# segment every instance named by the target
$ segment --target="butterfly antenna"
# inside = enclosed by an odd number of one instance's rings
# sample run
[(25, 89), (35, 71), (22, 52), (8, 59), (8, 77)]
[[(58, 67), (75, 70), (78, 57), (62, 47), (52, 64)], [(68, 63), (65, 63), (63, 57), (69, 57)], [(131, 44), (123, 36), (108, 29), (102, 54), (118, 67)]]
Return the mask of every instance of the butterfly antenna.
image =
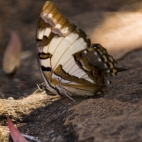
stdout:
[(65, 93), (64, 93), (66, 96), (74, 102), (76, 102), (74, 99)]

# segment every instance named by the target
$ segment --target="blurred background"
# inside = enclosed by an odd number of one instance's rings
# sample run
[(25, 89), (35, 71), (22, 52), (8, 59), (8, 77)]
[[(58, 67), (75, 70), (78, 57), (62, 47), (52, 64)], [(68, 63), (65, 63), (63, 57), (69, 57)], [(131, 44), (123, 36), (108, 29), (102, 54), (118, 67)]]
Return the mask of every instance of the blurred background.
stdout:
[[(42, 79), (38, 68), (37, 59), (37, 55), (35, 45), (37, 21), (42, 7), (46, 0), (8, 0), (0, 0), (0, 98), (4, 98), (13, 97), (14, 99), (18, 99), (27, 96), (36, 90), (36, 83), (41, 83)], [(126, 53), (134, 49), (142, 47), (142, 1), (140, 0), (83, 0), (79, 1), (75, 0), (53, 0), (60, 9), (69, 20), (80, 28), (83, 29), (91, 40), (93, 42), (102, 44), (116, 59), (120, 59)], [(11, 38), (10, 31), (13, 31), (17, 35), (22, 47), (21, 62), (19, 67), (14, 75), (6, 75), (2, 68), (2, 64), (5, 51)]]

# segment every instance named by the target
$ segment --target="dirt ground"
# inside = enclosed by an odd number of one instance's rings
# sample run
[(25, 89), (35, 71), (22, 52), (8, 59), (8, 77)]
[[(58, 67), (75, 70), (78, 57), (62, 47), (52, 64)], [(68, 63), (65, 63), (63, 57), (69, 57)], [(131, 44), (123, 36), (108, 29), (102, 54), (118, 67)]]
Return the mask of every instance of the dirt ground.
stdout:
[[(39, 138), (43, 142), (47, 142), (51, 141), (56, 142), (133, 142), (142, 142), (142, 42), (141, 44), (142, 35), (137, 33), (142, 33), (142, 26), (133, 26), (135, 33), (132, 33), (127, 34), (128, 30), (119, 35), (124, 41), (127, 35), (128, 44), (122, 44), (122, 43), (126, 43), (114, 34), (107, 42), (111, 42), (117, 45), (121, 43), (122, 49), (117, 52), (114, 52), (115, 46), (112, 53), (114, 57), (119, 57), (118, 66), (128, 69), (127, 71), (120, 73), (115, 78), (111, 78), (112, 84), (108, 87), (103, 96), (97, 96), (93, 98), (75, 98), (76, 102), (73, 102), (67, 98), (53, 98), (50, 101), (46, 94), (39, 94), (39, 93), (31, 95), (36, 89), (36, 83), (41, 83), (42, 79), (38, 68), (35, 45), (35, 38), (37, 22), (40, 11), (45, 0), (22, 0), (24, 1), (12, 0), (7, 1), (3, 0), (0, 0), (0, 78), (0, 106), (5, 106), (0, 108), (0, 129), (7, 130), (7, 125), (5, 122), (5, 112), (9, 112), (12, 120), (16, 125), (22, 134), (23, 133), (28, 134)], [(106, 13), (121, 13), (122, 18), (124, 13), (136, 13), (142, 7), (141, 0), (131, 0), (127, 1), (119, 0), (84, 0), (80, 1), (70, 0), (53, 0), (67, 17), (80, 28), (84, 30), (89, 36), (97, 35), (103, 39), (104, 39), (103, 35), (108, 32), (115, 33), (111, 30), (104, 30), (100, 36), (97, 31), (95, 35), (95, 31), (99, 29), (101, 30), (106, 19), (105, 18)], [(14, 76), (7, 76), (2, 69), (2, 63), (4, 52), (10, 37), (9, 30), (15, 31), (19, 36), (21, 40), (23, 49), (22, 51), (21, 64)], [(138, 40), (133, 42), (133, 38), (130, 34), (135, 35)], [(112, 29), (115, 30), (119, 33), (120, 28), (116, 28)], [(105, 47), (105, 41), (101, 40), (103, 45)], [(9, 96), (14, 98), (14, 100), (10, 100)], [(120, 46), (116, 46), (116, 51), (117, 51)], [(111, 48), (107, 47), (111, 54)], [(125, 25), (130, 25), (130, 23), (125, 23)], [(97, 43), (96, 39), (91, 38)], [(132, 49), (128, 47), (132, 45)], [(116, 37), (115, 41), (112, 40)], [(139, 21), (142, 19), (136, 19)], [(133, 20), (132, 23), (136, 23)], [(106, 47), (110, 45), (106, 44)], [(1, 136), (1, 130), (0, 132), (0, 138)]]

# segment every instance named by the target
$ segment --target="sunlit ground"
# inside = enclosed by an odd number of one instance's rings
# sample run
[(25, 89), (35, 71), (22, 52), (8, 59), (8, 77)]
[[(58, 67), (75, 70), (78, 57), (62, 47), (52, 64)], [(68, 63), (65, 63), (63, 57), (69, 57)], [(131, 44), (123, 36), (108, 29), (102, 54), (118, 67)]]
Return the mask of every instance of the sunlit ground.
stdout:
[(92, 41), (95, 42), (100, 43), (106, 48), (107, 48), (110, 54), (115, 55), (114, 59), (115, 57), (116, 59), (120, 58), (123, 55), (129, 51), (133, 49), (142, 47), (142, 13), (141, 11), (137, 11), (131, 12), (119, 11), (121, 12), (107, 12), (103, 15), (105, 15), (105, 19), (103, 23), (94, 29), (94, 31), (91, 36)]

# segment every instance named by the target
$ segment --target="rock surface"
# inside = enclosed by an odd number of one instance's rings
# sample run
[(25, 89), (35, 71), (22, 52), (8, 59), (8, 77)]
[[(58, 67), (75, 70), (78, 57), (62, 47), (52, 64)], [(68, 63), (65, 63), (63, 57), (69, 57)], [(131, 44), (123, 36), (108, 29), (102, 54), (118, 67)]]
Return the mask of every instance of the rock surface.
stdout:
[[(35, 35), (37, 19), (44, 1), (45, 0), (40, 0), (20, 1), (16, 0), (6, 1), (2, 0), (0, 3), (1, 8), (0, 11), (1, 22), (0, 31), (0, 96), (0, 140), (8, 141), (7, 136), (7, 125), (4, 118), (9, 114), (13, 121), (21, 132), (38, 137), (43, 142), (51, 141), (56, 142), (142, 142), (142, 46), (139, 45), (139, 49), (131, 51), (132, 49), (127, 48), (127, 54), (121, 54), (123, 49), (122, 47), (119, 53), (114, 52), (114, 57), (119, 56), (118, 66), (128, 69), (127, 71), (119, 73), (117, 77), (109, 78), (112, 82), (104, 92), (104, 96), (96, 96), (93, 98), (75, 98), (76, 102), (73, 102), (67, 98), (54, 98), (50, 100), (47, 95), (38, 93), (30, 95), (36, 88), (35, 83), (41, 83), (41, 78), (36, 60), (35, 43)], [(55, 2), (69, 18), (74, 23), (78, 25), (91, 35), (93, 31), (97, 30), (98, 25), (103, 24), (104, 18), (104, 13), (113, 12), (136, 12), (141, 5), (141, 0), (134, 1), (132, 0), (126, 1), (121, 0), (117, 1), (106, 0), (107, 2), (102, 0), (98, 1), (90, 0), (83, 0), (82, 2), (71, 0), (67, 1), (63, 0), (60, 3), (56, 0)], [(22, 39), (24, 58), (22, 60), (20, 68), (15, 75), (11, 77), (4, 74), (1, 68), (2, 59), (9, 36), (7, 30), (8, 28), (17, 31)], [(138, 47), (133, 44), (133, 50)], [(142, 37), (138, 36), (136, 37), (139, 39)], [(112, 38), (109, 42), (113, 42)], [(118, 42), (121, 42), (118, 37)]]

